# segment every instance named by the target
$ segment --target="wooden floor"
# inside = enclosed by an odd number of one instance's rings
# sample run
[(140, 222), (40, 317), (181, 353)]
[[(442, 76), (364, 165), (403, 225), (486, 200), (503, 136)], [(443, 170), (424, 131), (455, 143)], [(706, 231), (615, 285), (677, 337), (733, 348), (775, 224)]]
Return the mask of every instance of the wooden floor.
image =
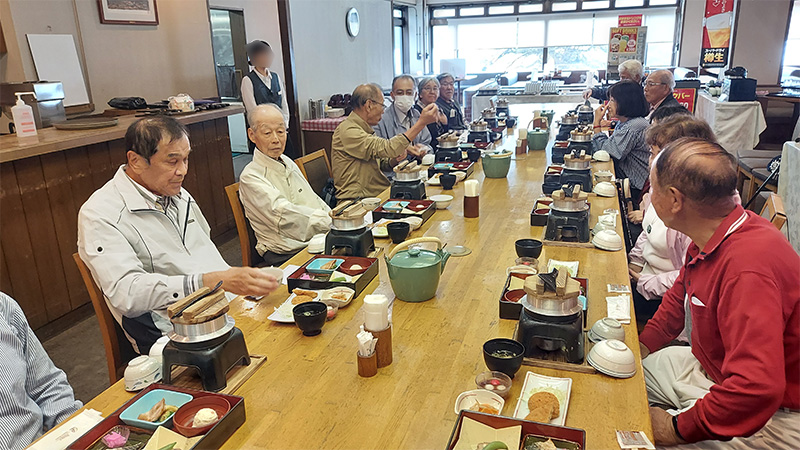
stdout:
[[(325, 326), (320, 336), (305, 338), (295, 326), (270, 322), (266, 317), (289, 295), (285, 286), (257, 303), (237, 298), (230, 312), (244, 332), (250, 352), (267, 355), (269, 360), (235, 393), (246, 398), (247, 421), (226, 443), (224, 448), (307, 449), (423, 449), (444, 448), (457, 417), (453, 411), (454, 401), (460, 392), (475, 388), (474, 376), (486, 370), (482, 357), (482, 344), (493, 337), (511, 337), (516, 321), (498, 319), (498, 298), (504, 286), (506, 268), (515, 263), (514, 240), (527, 237), (541, 238), (542, 228), (530, 226), (529, 217), (535, 199), (539, 196), (545, 162), (544, 151), (513, 162), (507, 179), (484, 179), (479, 165), (472, 177), (482, 181), (480, 218), (464, 219), (462, 211), (463, 185), (454, 187), (455, 200), (448, 210), (439, 211), (411, 237), (435, 235), (450, 245), (467, 245), (474, 253), (462, 258), (451, 257), (443, 274), (435, 299), (422, 303), (407, 303), (397, 300), (393, 303), (393, 328), (394, 362), (371, 379), (357, 376), (355, 336), (363, 320), (362, 295)], [(524, 367), (517, 376), (502, 414), (512, 416), (526, 371), (574, 379), (566, 425), (587, 430), (587, 449), (616, 449), (615, 430), (642, 430), (652, 436), (641, 363), (637, 363), (637, 373), (633, 378), (621, 380), (602, 375)], [(625, 252), (607, 252), (596, 249), (545, 246), (541, 259), (580, 260), (579, 276), (589, 278), (589, 325), (606, 315), (606, 283), (628, 284)], [(108, 415), (130, 397), (118, 383), (86, 405)], [(383, 261), (380, 274), (365, 290), (394, 298)], [(618, 208), (616, 199), (591, 198), (593, 216), (607, 208)], [(639, 356), (635, 325), (627, 325), (625, 343)], [(288, 264), (301, 264), (310, 256), (303, 251)], [(389, 250), (393, 246), (386, 240), (377, 240), (377, 246)], [(428, 196), (440, 193), (440, 188), (428, 187)]]

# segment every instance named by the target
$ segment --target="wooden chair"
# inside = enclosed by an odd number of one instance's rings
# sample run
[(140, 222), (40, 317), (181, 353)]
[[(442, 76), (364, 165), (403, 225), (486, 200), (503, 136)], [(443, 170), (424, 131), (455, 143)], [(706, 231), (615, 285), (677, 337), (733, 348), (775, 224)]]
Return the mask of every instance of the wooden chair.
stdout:
[(762, 210), (760, 215), (770, 221), (779, 231), (783, 227), (787, 220), (785, 210), (781, 199), (776, 193), (770, 193), (770, 194)]
[(300, 170), (309, 183), (316, 194), (323, 198), (323, 190), (327, 182), (332, 176), (331, 166), (324, 148), (300, 158), (293, 161), (298, 165)]
[(262, 259), (255, 248), (256, 238), (252, 227), (244, 212), (243, 206), (239, 197), (239, 183), (235, 183), (225, 187), (226, 194), (233, 212), (240, 243), (242, 258), (242, 265), (250, 267), (257, 266)]
[(74, 253), (73, 257), (87, 289), (94, 309), (98, 319), (105, 349), (110, 383), (113, 384), (123, 377), (127, 363), (137, 355), (121, 328), (111, 313), (101, 290), (96, 284), (88, 267), (82, 260), (78, 253)]

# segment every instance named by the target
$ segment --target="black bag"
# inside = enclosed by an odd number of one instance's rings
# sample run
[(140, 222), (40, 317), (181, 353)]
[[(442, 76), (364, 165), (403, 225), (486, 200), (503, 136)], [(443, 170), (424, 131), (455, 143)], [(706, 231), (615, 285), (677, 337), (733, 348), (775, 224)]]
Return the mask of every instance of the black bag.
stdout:
[(108, 103), (108, 105), (114, 108), (122, 109), (127, 110), (133, 110), (146, 108), (147, 104), (145, 99), (140, 97), (116, 97), (111, 99)]
[(333, 179), (329, 178), (326, 183), (322, 191), (321, 197), (329, 207), (333, 208), (336, 206), (337, 202), (335, 194), (335, 189)]

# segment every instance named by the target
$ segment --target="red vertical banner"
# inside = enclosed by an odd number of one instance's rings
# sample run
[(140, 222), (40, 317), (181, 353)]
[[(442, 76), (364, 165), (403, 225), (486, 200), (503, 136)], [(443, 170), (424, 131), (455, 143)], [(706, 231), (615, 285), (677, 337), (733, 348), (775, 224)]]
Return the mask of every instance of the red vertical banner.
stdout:
[(675, 88), (673, 91), (673, 96), (678, 102), (692, 113), (694, 113), (695, 109), (697, 93), (697, 88)]
[(705, 11), (703, 22), (703, 35), (702, 48), (700, 58), (700, 66), (704, 68), (710, 68), (725, 67), (728, 63), (731, 34), (734, 16), (734, 8), (735, 0), (706, 0)]

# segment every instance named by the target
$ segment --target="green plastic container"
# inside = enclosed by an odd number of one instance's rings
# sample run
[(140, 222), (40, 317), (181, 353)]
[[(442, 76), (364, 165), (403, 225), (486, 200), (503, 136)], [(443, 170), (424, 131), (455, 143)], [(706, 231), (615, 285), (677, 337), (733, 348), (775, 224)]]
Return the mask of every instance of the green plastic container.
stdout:
[(490, 178), (505, 178), (509, 172), (512, 153), (508, 152), (502, 156), (491, 156), (487, 153), (482, 156), (482, 164), (485, 177)]

